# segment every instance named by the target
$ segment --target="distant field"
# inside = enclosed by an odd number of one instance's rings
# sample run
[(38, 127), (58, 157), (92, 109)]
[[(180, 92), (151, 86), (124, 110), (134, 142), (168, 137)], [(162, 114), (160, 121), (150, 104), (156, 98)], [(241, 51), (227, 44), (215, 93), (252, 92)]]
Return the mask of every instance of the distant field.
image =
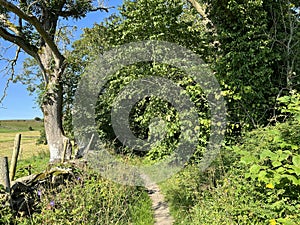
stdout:
[(28, 131), (30, 130), (30, 126), (33, 130), (39, 131), (43, 128), (43, 124), (41, 121), (29, 120), (0, 120), (0, 132), (3, 133), (11, 133), (22, 131)]
[(15, 135), (20, 133), (22, 135), (21, 144), (21, 151), (19, 157), (20, 160), (29, 158), (33, 156), (39, 154), (37, 153), (48, 151), (47, 146), (43, 145), (36, 145), (36, 141), (38, 138), (41, 130), (43, 126), (43, 122), (32, 120), (0, 120), (0, 157), (7, 156), (10, 160), (14, 144)]

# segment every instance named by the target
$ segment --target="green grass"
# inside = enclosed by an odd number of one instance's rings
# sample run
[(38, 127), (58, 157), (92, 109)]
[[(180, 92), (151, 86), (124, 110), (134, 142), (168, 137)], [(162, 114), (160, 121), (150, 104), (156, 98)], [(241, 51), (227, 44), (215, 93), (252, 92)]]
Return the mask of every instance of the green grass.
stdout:
[(25, 176), (29, 175), (30, 174), (39, 173), (45, 170), (47, 165), (49, 161), (49, 154), (50, 153), (41, 151), (36, 155), (33, 156), (33, 157), (18, 161), (17, 166), (16, 172), (15, 179)]
[(23, 131), (27, 131), (31, 128), (30, 127), (34, 130), (41, 130), (43, 127), (43, 122), (39, 121), (31, 120), (0, 120), (0, 133), (11, 133)]
[(154, 219), (152, 209), (152, 204), (151, 200), (146, 192), (142, 192), (140, 196), (137, 200), (136, 203), (130, 206), (130, 213), (132, 216), (132, 224), (137, 225), (150, 225), (154, 224)]
[[(30, 217), (20, 216), (16, 217), (6, 208), (0, 209), (0, 224), (6, 224), (8, 220), (13, 224), (75, 224), (111, 224), (150, 225), (154, 224), (151, 201), (145, 189), (141, 187), (128, 186), (115, 183), (104, 178), (99, 174), (89, 170), (80, 171), (74, 173), (75, 179), (66, 183), (63, 188), (57, 188), (52, 187), (48, 189), (41, 188), (42, 193), (40, 199), (35, 206), (36, 212), (32, 211)], [(18, 165), (17, 174), (19, 176), (27, 175), (22, 173), (21, 169), (30, 165), (34, 168), (34, 172), (40, 172), (47, 167), (48, 155), (43, 153), (26, 160), (22, 160)], [(55, 206), (50, 206), (49, 202), (55, 202)]]

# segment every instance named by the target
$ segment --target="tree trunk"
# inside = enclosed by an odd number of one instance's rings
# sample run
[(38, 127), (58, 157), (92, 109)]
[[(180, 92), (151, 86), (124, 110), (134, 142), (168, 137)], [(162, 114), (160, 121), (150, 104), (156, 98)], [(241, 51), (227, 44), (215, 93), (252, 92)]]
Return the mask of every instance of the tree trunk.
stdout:
[[(50, 153), (50, 162), (55, 162), (61, 160), (64, 149), (64, 142), (67, 141), (70, 143), (69, 138), (65, 137), (62, 124), (62, 118), (63, 96), (63, 89), (62, 85), (60, 81), (64, 71), (63, 63), (59, 59), (53, 60), (52, 55), (51, 49), (46, 45), (45, 47), (40, 55), (41, 61), (45, 69), (44, 71), (44, 77), (48, 77), (45, 93), (43, 97), (42, 106), (44, 117), (44, 123), (45, 131)], [(67, 160), (71, 158), (71, 147), (69, 146), (64, 157)]]
[[(55, 162), (61, 160), (64, 148), (64, 142), (67, 141), (69, 145), (71, 144), (68, 138), (64, 136), (64, 133), (62, 125), (62, 95), (61, 90), (56, 92), (52, 92), (48, 98), (43, 104), (44, 124), (46, 136), (49, 148), (50, 154), (50, 162)], [(72, 151), (70, 145), (68, 146), (64, 158), (68, 161), (71, 157)]]
[(46, 137), (50, 152), (50, 161), (55, 161), (60, 159), (62, 154), (63, 149), (64, 135), (62, 125), (60, 108), (61, 108), (59, 101), (57, 101), (57, 100), (62, 97), (57, 93), (53, 93), (53, 96), (47, 96), (47, 100), (43, 102), (43, 106), (44, 122)]

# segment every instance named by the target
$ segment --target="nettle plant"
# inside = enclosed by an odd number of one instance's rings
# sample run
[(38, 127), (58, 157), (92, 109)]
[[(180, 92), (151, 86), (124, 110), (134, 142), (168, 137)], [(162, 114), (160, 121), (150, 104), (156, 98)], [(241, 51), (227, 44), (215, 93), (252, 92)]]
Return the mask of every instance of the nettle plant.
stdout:
[(279, 103), (283, 104), (281, 111), (286, 115), (289, 115), (289, 119), (284, 123), (280, 123), (273, 127), (268, 127), (254, 131), (246, 135), (244, 144), (239, 147), (234, 147), (234, 150), (241, 155), (241, 162), (250, 166), (249, 172), (245, 176), (252, 179), (256, 179), (266, 184), (267, 187), (272, 188), (276, 186), (280, 187), (286, 184), (300, 185), (300, 137), (299, 133), (300, 123), (300, 93), (293, 92), (290, 96), (285, 96), (278, 99)]
[(245, 135), (243, 144), (232, 147), (233, 151), (237, 153), (240, 157), (239, 163), (246, 167), (245, 178), (255, 181), (258, 190), (266, 195), (265, 202), (274, 210), (278, 212), (278, 218), (284, 223), (289, 215), (297, 215), (296, 211), (299, 210), (300, 167), (300, 136), (299, 132), (300, 128), (300, 95), (293, 91), (290, 96), (285, 96), (278, 99), (281, 106), (281, 110), (284, 116), (287, 120), (274, 126), (262, 128), (250, 132)]

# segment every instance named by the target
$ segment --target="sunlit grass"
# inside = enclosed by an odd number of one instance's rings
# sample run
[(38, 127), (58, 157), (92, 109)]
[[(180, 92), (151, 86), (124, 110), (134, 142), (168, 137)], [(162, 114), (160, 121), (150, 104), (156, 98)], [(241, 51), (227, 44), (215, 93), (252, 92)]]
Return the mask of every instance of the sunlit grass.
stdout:
[[(27, 159), (39, 154), (41, 152), (47, 152), (48, 150), (47, 146), (43, 145), (36, 145), (36, 141), (40, 135), (40, 131), (43, 127), (43, 123), (38, 121), (30, 120), (7, 120), (3, 121), (0, 121), (0, 157), (5, 157), (6, 155), (10, 161), (13, 152), (15, 136), (18, 134), (22, 135), (20, 152), (19, 156), (19, 160)], [(32, 128), (32, 131), (28, 130)]]
[(13, 133), (19, 131), (27, 131), (31, 128), (30, 127), (34, 130), (41, 130), (43, 126), (43, 124), (41, 121), (29, 120), (0, 120), (0, 133)]

